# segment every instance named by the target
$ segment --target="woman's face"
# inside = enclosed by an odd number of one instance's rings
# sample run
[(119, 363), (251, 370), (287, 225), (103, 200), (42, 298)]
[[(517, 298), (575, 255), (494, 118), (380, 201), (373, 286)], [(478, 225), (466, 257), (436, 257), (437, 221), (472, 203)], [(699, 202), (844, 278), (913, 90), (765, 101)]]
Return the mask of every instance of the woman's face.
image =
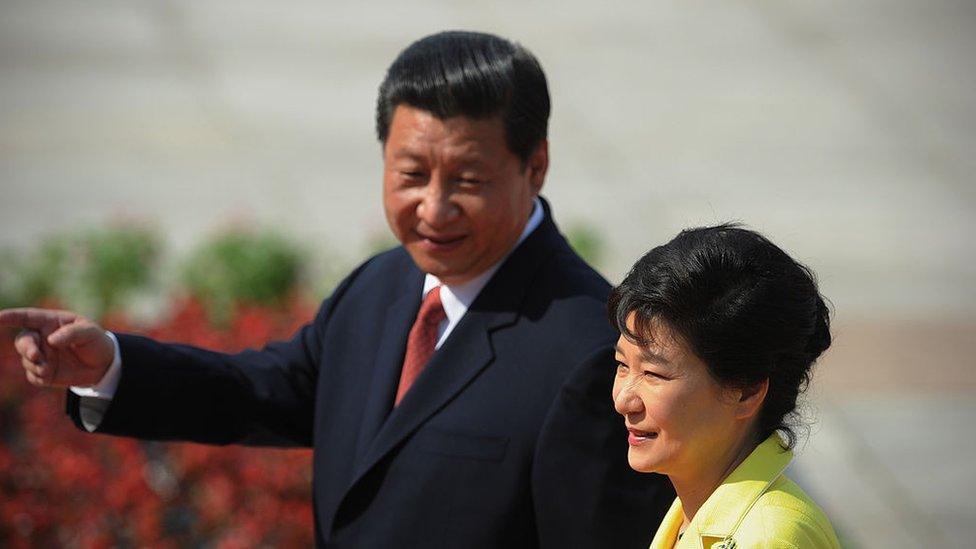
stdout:
[[(649, 347), (640, 347), (623, 336), (619, 338), (616, 348), (617, 371), (612, 393), (616, 410), (624, 417), (629, 433), (629, 465), (639, 472), (655, 472), (671, 476), (695, 474), (703, 467), (724, 459), (726, 454), (737, 445), (743, 434), (741, 420), (737, 420), (736, 391), (725, 389), (711, 377), (704, 362), (691, 351), (682, 339), (663, 322), (655, 321), (650, 324)], [(628, 319), (628, 328), (633, 329), (633, 313)]]

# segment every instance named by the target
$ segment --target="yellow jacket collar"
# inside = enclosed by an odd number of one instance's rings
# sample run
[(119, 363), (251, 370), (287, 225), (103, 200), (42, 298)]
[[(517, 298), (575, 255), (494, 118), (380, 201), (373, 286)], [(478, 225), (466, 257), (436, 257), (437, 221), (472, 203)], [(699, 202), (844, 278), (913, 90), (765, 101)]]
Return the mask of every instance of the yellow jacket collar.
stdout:
[(756, 501), (780, 475), (793, 458), (791, 450), (784, 450), (780, 437), (774, 433), (756, 448), (726, 479), (705, 502), (696, 515), (689, 528), (698, 522), (696, 530), (699, 535), (713, 537), (724, 537), (733, 534), (739, 523)]
[[(758, 499), (780, 475), (793, 458), (792, 451), (784, 450), (780, 436), (774, 433), (756, 448), (723, 482), (709, 497), (693, 518), (677, 547), (723, 547), (715, 544), (733, 535), (739, 524)], [(665, 547), (668, 539), (675, 539), (682, 520), (682, 509), (680, 500), (676, 499), (662, 523), (662, 540), (656, 537), (650, 549)], [(658, 541), (665, 542), (659, 545)]]

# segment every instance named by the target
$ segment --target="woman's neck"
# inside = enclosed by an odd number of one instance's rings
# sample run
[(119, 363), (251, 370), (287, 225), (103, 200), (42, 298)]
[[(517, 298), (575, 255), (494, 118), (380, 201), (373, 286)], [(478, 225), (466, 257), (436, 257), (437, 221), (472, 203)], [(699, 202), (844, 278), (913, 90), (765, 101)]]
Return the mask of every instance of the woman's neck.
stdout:
[(744, 440), (704, 466), (686, 474), (668, 475), (680, 500), (683, 513), (682, 531), (687, 527), (708, 498), (713, 493), (738, 465), (742, 463), (757, 446), (751, 437), (746, 436)]

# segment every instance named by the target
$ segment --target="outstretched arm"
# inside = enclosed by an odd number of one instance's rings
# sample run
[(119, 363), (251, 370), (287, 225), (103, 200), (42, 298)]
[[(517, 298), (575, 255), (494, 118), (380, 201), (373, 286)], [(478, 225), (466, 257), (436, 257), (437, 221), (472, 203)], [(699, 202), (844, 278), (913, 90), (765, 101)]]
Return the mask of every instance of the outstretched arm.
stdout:
[[(0, 310), (0, 325), (20, 329), (14, 343), (29, 383), (42, 387), (73, 387), (68, 396), (68, 412), (80, 427), (105, 433), (154, 439), (185, 440), (214, 443), (239, 442), (287, 446), (309, 444), (318, 341), (315, 325), (307, 325), (289, 342), (270, 343), (264, 350), (229, 355), (181, 345), (168, 345), (133, 335), (119, 335), (120, 350), (113, 336), (96, 323), (73, 312), (30, 308)], [(124, 380), (118, 393), (90, 397), (77, 388), (98, 385), (120, 354), (126, 365), (115, 374)], [(321, 321), (328, 301), (319, 315)]]

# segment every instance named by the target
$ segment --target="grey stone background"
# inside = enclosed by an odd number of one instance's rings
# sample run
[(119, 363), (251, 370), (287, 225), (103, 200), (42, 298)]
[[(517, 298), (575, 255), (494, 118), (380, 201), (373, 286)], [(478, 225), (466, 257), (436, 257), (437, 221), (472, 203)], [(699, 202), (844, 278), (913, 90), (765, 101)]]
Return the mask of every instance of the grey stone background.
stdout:
[(434, 31), (456, 28), (492, 31), (517, 40), (536, 52), (548, 74), (554, 105), (550, 136), (552, 167), (545, 190), (562, 225), (593, 225), (607, 241), (605, 275), (617, 281), (639, 255), (687, 226), (737, 219), (761, 230), (815, 270), (836, 309), (836, 344), (822, 361), (808, 401), (809, 432), (793, 474), (821, 502), (852, 547), (972, 547), (976, 529), (973, 423), (976, 419), (976, 296), (973, 234), (976, 230), (976, 69), (976, 2), (941, 0), (607, 2), (472, 2), (1, 1), (0, 13), (0, 246), (30, 247), (44, 235), (129, 219), (152, 224), (167, 236), (170, 249), (179, 252), (227, 224), (270, 225), (292, 234), (341, 263), (354, 265), (369, 242), (386, 231), (380, 204), (380, 151), (373, 134), (374, 94), (388, 62), (410, 41)]

